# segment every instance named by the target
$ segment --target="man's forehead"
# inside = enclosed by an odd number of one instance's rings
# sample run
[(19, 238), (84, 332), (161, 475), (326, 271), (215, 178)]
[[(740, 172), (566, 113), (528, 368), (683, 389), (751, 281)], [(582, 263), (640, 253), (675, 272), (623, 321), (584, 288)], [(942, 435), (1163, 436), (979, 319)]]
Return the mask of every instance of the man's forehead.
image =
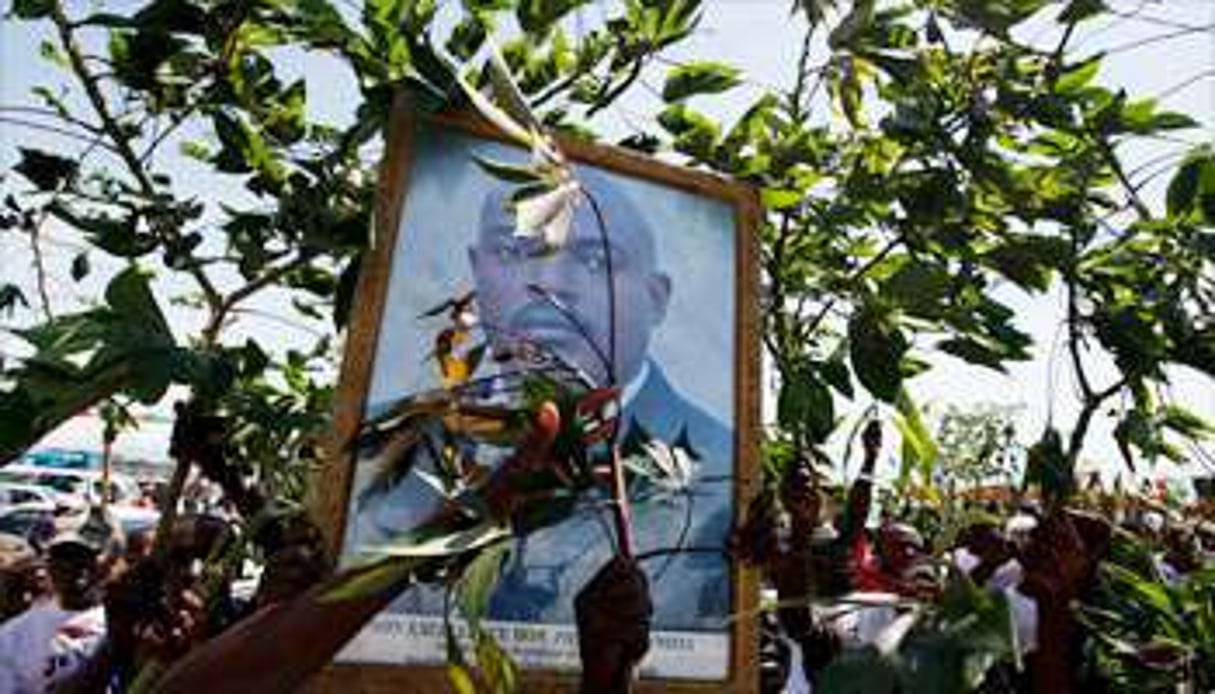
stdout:
[[(579, 181), (594, 199), (602, 214), (611, 244), (624, 248), (634, 255), (654, 259), (657, 254), (651, 226), (633, 200), (602, 174), (581, 169), (577, 174)], [(496, 186), (486, 195), (482, 206), (478, 236), (479, 243), (495, 242), (502, 238), (514, 235), (515, 227), (511, 196), (516, 189), (508, 186)], [(571, 241), (576, 242), (587, 239), (599, 240), (599, 223), (592, 203), (581, 197), (575, 207), (571, 232)]]

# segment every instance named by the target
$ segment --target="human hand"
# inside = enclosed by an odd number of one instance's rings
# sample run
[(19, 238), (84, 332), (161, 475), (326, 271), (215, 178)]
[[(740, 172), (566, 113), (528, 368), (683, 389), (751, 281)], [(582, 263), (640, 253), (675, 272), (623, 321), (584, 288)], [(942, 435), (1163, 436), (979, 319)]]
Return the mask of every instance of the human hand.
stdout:
[(880, 450), (882, 443), (882, 435), (881, 424), (876, 420), (871, 420), (867, 424), (862, 433), (862, 442), (866, 456), (875, 458)]
[(649, 649), (649, 634), (653, 610), (646, 576), (634, 561), (616, 555), (606, 564), (575, 598), (575, 609), (582, 666), (582, 692), (610, 693), (629, 692), (634, 669)]
[(1047, 516), (1034, 530), (1029, 544), (1023, 553), (1021, 559), (1024, 570), (1023, 588), (1026, 593), (1041, 603), (1064, 605), (1080, 594), (1095, 562), (1088, 550), (1071, 516), (1061, 509)]
[(138, 563), (108, 586), (105, 601), (108, 634), (116, 664), (133, 674), (150, 661), (166, 663), (176, 660), (204, 638), (206, 625), (205, 604), (192, 589), (170, 578), (156, 561), (149, 559)]

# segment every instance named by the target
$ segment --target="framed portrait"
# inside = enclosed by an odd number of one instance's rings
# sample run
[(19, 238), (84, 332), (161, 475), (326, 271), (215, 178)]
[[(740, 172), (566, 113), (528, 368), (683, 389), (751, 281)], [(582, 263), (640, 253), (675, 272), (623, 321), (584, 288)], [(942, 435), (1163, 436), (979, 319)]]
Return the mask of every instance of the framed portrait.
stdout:
[[(724, 543), (758, 478), (757, 449), (759, 359), (754, 238), (758, 206), (753, 189), (704, 173), (675, 167), (624, 149), (559, 138), (555, 140), (592, 204), (574, 205), (566, 241), (539, 259), (521, 247), (504, 184), (476, 160), (526, 164), (532, 153), (510, 142), (487, 122), (469, 113), (421, 114), (402, 96), (393, 109), (377, 204), (375, 246), (361, 269), (338, 394), (335, 449), (318, 486), (319, 516), (339, 561), (346, 562), (417, 524), (433, 504), (424, 470), (382, 485), (373, 461), (348, 445), (363, 424), (403, 398), (444, 387), (444, 374), (436, 365), (436, 310), (459, 297), (473, 297), (490, 352), (521, 335), (594, 383), (609, 369), (619, 392), (620, 435), (679, 446), (679, 492), (630, 501), (635, 556), (647, 575), (654, 609), (650, 649), (639, 670), (639, 688), (657, 691), (753, 691), (757, 686), (755, 620), (731, 618), (753, 610), (758, 596), (754, 575), (726, 559)], [(614, 553), (602, 505), (587, 502), (555, 524), (515, 537), (484, 617), (486, 628), (520, 667), (525, 691), (576, 689), (579, 665), (573, 598)], [(420, 584), (409, 589), (350, 641), (321, 679), (322, 688), (446, 691), (444, 594)], [(497, 358), (488, 370), (527, 368)], [(483, 463), (491, 470), (496, 461), (487, 450)]]

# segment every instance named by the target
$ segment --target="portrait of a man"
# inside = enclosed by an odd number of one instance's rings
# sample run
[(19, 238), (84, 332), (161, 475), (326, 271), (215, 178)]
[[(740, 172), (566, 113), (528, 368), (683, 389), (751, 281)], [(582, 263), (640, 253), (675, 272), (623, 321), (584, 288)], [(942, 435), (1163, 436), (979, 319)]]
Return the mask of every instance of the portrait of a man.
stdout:
[[(575, 175), (590, 199), (574, 205), (568, 239), (557, 249), (537, 248), (538, 238), (517, 234), (509, 187), (477, 168), (472, 155), (517, 162), (527, 154), (468, 135), (436, 129), (420, 137), (397, 241), (366, 403), (367, 417), (399, 398), (437, 386), (436, 370), (428, 362), (434, 331), (420, 316), (445, 298), (474, 290), (479, 326), (494, 353), (511, 354), (517, 344), (536, 345), (589, 382), (621, 389), (621, 440), (661, 443), (675, 465), (674, 478), (631, 503), (635, 549), (650, 580), (655, 632), (725, 634), (731, 602), (730, 570), (722, 550), (733, 516), (734, 441), (734, 215), (729, 204), (583, 164), (575, 165)], [(573, 596), (613, 554), (604, 496), (589, 492), (566, 521), (518, 537), (489, 605), (487, 618), (503, 623), (573, 625)], [(356, 462), (342, 552), (348, 558), (412, 528), (432, 514), (442, 497), (421, 475), (409, 475), (393, 488), (367, 493), (372, 460)], [(418, 588), (402, 596), (390, 609), (404, 614), (441, 615), (441, 591)], [(493, 467), (504, 452), (484, 449), (476, 457)], [(528, 367), (507, 358), (489, 368), (510, 371)], [(424, 474), (431, 461), (416, 461)]]

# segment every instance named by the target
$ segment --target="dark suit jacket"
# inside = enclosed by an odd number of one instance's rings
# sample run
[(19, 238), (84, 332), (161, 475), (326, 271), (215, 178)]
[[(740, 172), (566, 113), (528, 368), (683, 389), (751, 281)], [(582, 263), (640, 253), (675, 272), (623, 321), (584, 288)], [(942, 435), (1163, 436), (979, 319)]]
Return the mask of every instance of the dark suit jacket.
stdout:
[[(671, 386), (660, 369), (651, 363), (648, 378), (624, 410), (625, 438), (638, 425), (653, 439), (670, 444), (687, 443), (697, 457), (690, 487), (685, 491), (666, 491), (631, 504), (636, 553), (679, 546), (722, 548), (732, 517), (733, 433), (726, 425), (680, 395)], [(573, 597), (612, 555), (611, 521), (602, 498), (586, 500), (572, 517), (554, 527), (542, 528), (520, 539), (490, 603), (490, 619), (573, 624)], [(720, 553), (664, 554), (643, 564), (650, 578), (655, 630), (718, 629), (729, 612), (729, 567)], [(437, 495), (415, 476), (358, 507), (356, 502), (363, 483), (356, 472), (346, 546), (347, 553), (372, 545), (421, 521), (432, 511)], [(438, 615), (442, 605), (441, 591), (414, 588), (393, 605), (395, 610)]]

